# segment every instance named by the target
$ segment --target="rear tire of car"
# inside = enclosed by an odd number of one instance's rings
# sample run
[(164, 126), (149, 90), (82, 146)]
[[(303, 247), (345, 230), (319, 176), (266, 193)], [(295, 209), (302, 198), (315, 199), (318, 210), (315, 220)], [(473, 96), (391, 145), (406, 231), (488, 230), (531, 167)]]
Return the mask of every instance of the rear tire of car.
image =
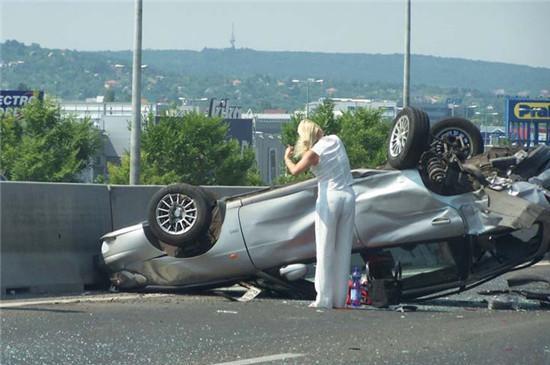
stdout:
[(389, 135), (387, 154), (388, 163), (395, 169), (407, 169), (416, 167), (419, 161), (421, 154), (427, 149), (429, 142), (429, 118), (426, 113), (418, 109), (410, 107), (405, 107), (395, 118)]
[(484, 149), (484, 143), (480, 131), (477, 126), (467, 119), (453, 117), (442, 120), (433, 125), (430, 130), (430, 133), (433, 139), (440, 139), (448, 135), (452, 142), (456, 141), (462, 143), (456, 139), (459, 137), (463, 139), (464, 145), (464, 153), (459, 158), (463, 161), (476, 155), (483, 153)]
[(159, 240), (169, 245), (180, 247), (184, 247), (191, 244), (206, 232), (211, 222), (212, 217), (211, 213), (212, 203), (205, 195), (204, 191), (200, 188), (191, 185), (183, 184), (178, 184), (170, 185), (158, 191), (152, 198), (149, 204), (148, 213), (148, 221), (152, 232)]

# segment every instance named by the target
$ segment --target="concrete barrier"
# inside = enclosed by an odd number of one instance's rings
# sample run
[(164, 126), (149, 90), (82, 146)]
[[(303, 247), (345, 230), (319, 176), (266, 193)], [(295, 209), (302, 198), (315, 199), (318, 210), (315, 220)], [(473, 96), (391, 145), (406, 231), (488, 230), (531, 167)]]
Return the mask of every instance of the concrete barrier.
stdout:
[[(148, 203), (151, 197), (162, 186), (117, 186), (82, 184), (41, 183), (23, 182), (0, 182), (0, 288), (2, 297), (20, 293), (47, 293), (76, 292), (97, 286), (105, 281), (105, 276), (97, 269), (95, 262), (100, 254), (100, 237), (104, 234), (131, 224), (146, 220)], [(259, 189), (256, 187), (248, 187), (210, 186), (204, 188), (211, 191), (219, 197), (236, 195)]]
[(109, 186), (110, 192), (110, 199), (113, 230), (139, 223), (147, 219), (147, 207), (151, 197), (160, 189), (163, 187), (159, 186), (134, 186), (112, 185)]
[[(149, 202), (151, 198), (162, 186), (137, 186), (115, 185), (109, 185), (113, 230), (115, 230), (130, 225), (142, 222), (147, 219), (147, 211)], [(242, 194), (260, 189), (260, 187), (242, 186), (200, 186), (204, 189), (210, 191), (219, 198)]]
[(97, 185), (35, 183), (24, 182), (1, 182), (0, 187), (0, 195), (1, 229), (0, 272), (2, 295), (23, 292), (39, 293), (44, 292), (63, 292), (84, 290), (86, 285), (93, 285), (101, 282), (101, 275), (95, 270), (94, 259), (101, 253), (97, 238), (112, 229), (108, 191), (105, 186)]

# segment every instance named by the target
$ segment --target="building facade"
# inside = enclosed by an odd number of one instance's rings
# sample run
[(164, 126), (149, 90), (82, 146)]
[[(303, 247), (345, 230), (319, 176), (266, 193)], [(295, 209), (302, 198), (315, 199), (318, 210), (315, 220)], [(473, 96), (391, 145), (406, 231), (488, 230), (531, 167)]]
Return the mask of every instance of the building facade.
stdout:
[(284, 153), (286, 148), (281, 141), (281, 137), (283, 125), (291, 121), (292, 114), (284, 113), (254, 113), (250, 110), (241, 116), (244, 118), (249, 118), (253, 120), (254, 131), (253, 136), (253, 144), (256, 160), (262, 181), (266, 184), (271, 185), (280, 176), (285, 173), (284, 160)]
[[(337, 117), (347, 112), (352, 112), (360, 108), (382, 110), (382, 116), (386, 118), (392, 119), (397, 115), (398, 109), (396, 101), (384, 100), (358, 99), (354, 98), (330, 98), (334, 106), (334, 115)], [(308, 105), (308, 109), (310, 114), (316, 110), (326, 99), (321, 97), (318, 101), (310, 102)]]
[[(107, 163), (120, 163), (121, 157), (125, 152), (130, 150), (130, 128), (133, 116), (131, 103), (115, 102), (106, 102), (89, 100), (87, 101), (64, 101), (60, 102), (61, 111), (63, 115), (72, 115), (79, 119), (89, 118), (102, 133), (104, 137), (103, 150), (90, 163), (89, 167), (84, 170), (81, 175), (82, 182), (90, 183), (96, 181), (99, 175), (107, 176)], [(159, 110), (155, 104), (142, 104), (141, 110), (142, 114), (142, 126), (149, 115), (157, 116)]]

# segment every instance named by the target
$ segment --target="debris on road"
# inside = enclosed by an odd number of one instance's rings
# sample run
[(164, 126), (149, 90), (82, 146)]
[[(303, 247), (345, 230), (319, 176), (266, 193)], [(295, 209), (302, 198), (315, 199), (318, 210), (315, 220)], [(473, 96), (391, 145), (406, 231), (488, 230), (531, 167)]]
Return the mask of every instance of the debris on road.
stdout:
[(237, 311), (225, 310), (217, 310), (217, 313), (232, 314), (238, 314), (238, 312)]
[(237, 301), (243, 302), (247, 302), (251, 301), (257, 297), (261, 292), (262, 294), (262, 289), (259, 288), (254, 286), (247, 283), (240, 283), (241, 286), (243, 286), (248, 289), (245, 293), (244, 295), (237, 299)]

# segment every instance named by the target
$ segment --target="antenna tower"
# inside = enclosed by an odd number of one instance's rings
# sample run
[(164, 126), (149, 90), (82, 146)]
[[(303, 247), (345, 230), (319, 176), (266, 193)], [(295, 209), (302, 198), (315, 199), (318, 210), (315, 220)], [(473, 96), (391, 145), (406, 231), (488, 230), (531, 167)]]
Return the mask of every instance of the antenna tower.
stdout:
[(234, 23), (232, 23), (232, 31), (230, 41), (232, 50), (233, 49), (235, 49), (235, 42), (236, 42), (234, 30)]

